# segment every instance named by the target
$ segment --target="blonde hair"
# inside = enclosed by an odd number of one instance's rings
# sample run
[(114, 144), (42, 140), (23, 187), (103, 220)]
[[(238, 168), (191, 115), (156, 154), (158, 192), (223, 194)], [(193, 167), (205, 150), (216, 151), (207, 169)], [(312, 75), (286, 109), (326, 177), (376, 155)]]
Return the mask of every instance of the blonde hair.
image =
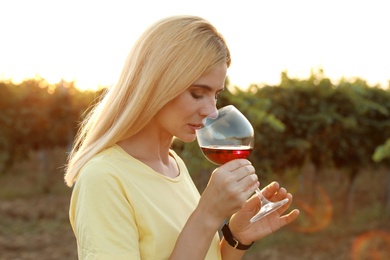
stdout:
[(68, 186), (72, 186), (76, 180), (81, 168), (95, 155), (105, 149), (112, 146), (119, 141), (130, 137), (142, 130), (146, 125), (164, 105), (176, 97), (186, 89), (198, 78), (209, 69), (216, 65), (223, 63), (230, 65), (230, 53), (224, 39), (208, 21), (196, 16), (175, 16), (160, 20), (147, 29), (136, 42), (129, 54), (117, 83), (110, 88), (102, 99), (82, 123), (75, 140), (73, 149), (70, 154), (66, 168), (65, 181)]

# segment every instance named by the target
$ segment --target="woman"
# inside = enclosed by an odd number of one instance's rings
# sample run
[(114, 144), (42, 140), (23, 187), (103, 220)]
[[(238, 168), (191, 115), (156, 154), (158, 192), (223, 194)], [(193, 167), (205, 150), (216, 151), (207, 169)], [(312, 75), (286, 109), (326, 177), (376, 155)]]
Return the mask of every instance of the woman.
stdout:
[[(65, 179), (69, 187), (75, 183), (71, 201), (70, 220), (77, 239), (79, 259), (240, 259), (252, 243), (294, 220), (299, 213), (296, 209), (286, 216), (280, 216), (291, 203), (292, 196), (276, 183), (269, 185), (264, 191), (264, 195), (273, 201), (288, 197), (291, 201), (278, 211), (254, 223), (248, 221), (259, 209), (259, 198), (251, 196), (259, 185), (254, 167), (245, 159), (234, 160), (214, 170), (204, 193), (200, 196), (183, 162), (170, 147), (174, 136), (185, 142), (194, 142), (196, 129), (202, 127), (202, 121), (208, 116), (216, 113), (216, 101), (219, 93), (223, 91), (225, 78), (230, 62), (230, 54), (223, 38), (210, 23), (199, 17), (187, 16), (176, 16), (160, 20), (145, 31), (132, 48), (118, 82), (110, 88), (104, 97), (84, 122), (79, 133), (69, 159)], [(221, 224), (230, 217), (230, 225), (223, 228), (225, 237), (220, 240), (218, 234)]]

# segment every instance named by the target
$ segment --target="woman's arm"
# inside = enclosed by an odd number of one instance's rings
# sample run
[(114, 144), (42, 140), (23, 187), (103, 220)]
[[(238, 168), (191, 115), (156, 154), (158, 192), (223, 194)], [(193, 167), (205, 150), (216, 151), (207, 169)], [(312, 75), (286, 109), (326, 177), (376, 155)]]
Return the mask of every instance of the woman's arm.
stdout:
[(248, 160), (234, 160), (216, 169), (212, 174), (209, 182), (205, 190), (202, 195), (197, 207), (189, 218), (179, 236), (174, 249), (171, 255), (170, 259), (184, 259), (188, 260), (193, 259), (204, 259), (207, 253), (213, 238), (225, 220), (243, 207), (247, 200), (259, 185), (257, 177), (254, 173), (254, 169)]
[(186, 223), (186, 224), (179, 236), (177, 241), (173, 252), (169, 259), (184, 259), (188, 260), (193, 259), (204, 259), (217, 232), (219, 228), (220, 222), (216, 219), (209, 217), (205, 214), (203, 210), (197, 208), (191, 215)]
[(140, 259), (138, 239), (136, 223), (133, 217), (132, 211), (125, 196), (122, 194), (122, 190), (115, 178), (111, 177), (111, 174), (107, 172), (105, 164), (98, 164), (85, 166), (84, 174), (81, 174), (73, 190), (70, 208), (70, 219), (74, 233), (77, 239), (79, 259), (130, 259)]

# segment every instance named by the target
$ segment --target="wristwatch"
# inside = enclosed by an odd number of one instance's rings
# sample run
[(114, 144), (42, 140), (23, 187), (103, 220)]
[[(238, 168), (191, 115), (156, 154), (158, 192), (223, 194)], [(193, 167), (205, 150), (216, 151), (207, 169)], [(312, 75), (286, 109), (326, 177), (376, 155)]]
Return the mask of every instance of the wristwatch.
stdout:
[(253, 244), (253, 241), (250, 245), (246, 245), (242, 244), (234, 238), (229, 227), (228, 223), (223, 226), (222, 231), (224, 237), (228, 244), (234, 248), (234, 249), (245, 250), (249, 249)]

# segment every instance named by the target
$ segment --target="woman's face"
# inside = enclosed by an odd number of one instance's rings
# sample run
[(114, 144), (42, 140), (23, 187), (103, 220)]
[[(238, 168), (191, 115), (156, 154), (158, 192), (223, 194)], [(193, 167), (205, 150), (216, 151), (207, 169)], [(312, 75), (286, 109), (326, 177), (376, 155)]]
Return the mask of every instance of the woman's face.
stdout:
[(191, 142), (195, 140), (196, 136), (196, 129), (201, 128), (203, 119), (217, 111), (216, 104), (218, 95), (224, 88), (224, 84), (227, 72), (227, 67), (225, 63), (214, 67), (205, 73), (200, 77), (187, 89), (177, 97), (165, 105), (156, 115), (155, 119), (162, 132), (164, 132), (171, 138), (174, 136), (185, 142)]

